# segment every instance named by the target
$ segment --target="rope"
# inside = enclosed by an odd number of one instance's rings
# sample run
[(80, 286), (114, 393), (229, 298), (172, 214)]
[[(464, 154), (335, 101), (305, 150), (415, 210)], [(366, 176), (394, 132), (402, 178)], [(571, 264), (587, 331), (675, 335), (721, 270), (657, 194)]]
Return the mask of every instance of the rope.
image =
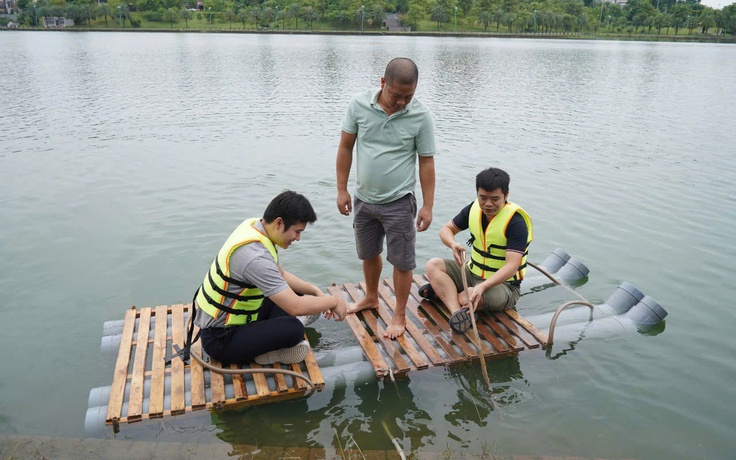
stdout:
[(471, 321), (474, 332), (474, 342), (478, 350), (483, 375), (484, 379), (488, 386), (489, 390), (493, 391), (488, 374), (484, 355), (482, 350), (481, 343), (475, 319), (475, 310), (469, 298), (467, 278), (465, 267), (465, 254), (464, 250), (461, 254), (461, 270), (463, 287), (468, 297)]
[[(311, 380), (303, 374), (287, 369), (265, 368), (232, 369), (227, 369), (214, 366), (204, 360), (201, 356), (190, 349), (190, 356), (194, 358), (199, 364), (213, 372), (221, 374), (237, 374), (241, 375), (248, 374), (255, 374), (259, 373), (264, 374), (280, 374), (289, 375), (302, 380), (309, 386), (310, 391), (314, 390), (315, 386)], [(187, 327), (191, 326), (192, 319), (192, 315), (190, 315), (188, 320)]]

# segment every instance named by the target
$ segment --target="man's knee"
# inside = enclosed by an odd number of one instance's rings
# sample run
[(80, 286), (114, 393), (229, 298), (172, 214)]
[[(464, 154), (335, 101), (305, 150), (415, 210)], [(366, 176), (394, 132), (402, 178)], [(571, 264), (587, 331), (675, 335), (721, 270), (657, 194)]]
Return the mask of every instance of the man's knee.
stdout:
[(427, 276), (431, 276), (436, 274), (439, 272), (446, 272), (446, 268), (445, 264), (444, 259), (440, 258), (432, 258), (426, 262), (425, 266), (425, 270), (427, 274)]

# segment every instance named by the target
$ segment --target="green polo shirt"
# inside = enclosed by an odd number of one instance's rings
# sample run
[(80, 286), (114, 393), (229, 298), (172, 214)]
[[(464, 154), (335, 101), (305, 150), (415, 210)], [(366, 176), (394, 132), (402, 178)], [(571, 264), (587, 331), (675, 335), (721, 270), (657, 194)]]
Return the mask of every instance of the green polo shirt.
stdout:
[(429, 110), (415, 98), (404, 109), (389, 116), (383, 110), (377, 100), (380, 92), (370, 90), (354, 96), (349, 104), (341, 129), (350, 134), (357, 134), (355, 158), (357, 163), (356, 184), (355, 194), (360, 200), (374, 204), (389, 203), (414, 191), (417, 177), (417, 156), (433, 156), (436, 152), (433, 121)]

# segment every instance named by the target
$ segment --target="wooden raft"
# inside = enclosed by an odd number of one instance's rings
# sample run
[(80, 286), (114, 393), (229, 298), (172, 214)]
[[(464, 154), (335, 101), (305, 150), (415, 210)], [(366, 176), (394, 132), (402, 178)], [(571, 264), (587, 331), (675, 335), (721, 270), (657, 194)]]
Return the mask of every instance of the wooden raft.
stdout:
[[(191, 304), (140, 308), (133, 307), (126, 312), (120, 345), (111, 388), (106, 419), (107, 424), (117, 426), (121, 423), (130, 423), (146, 419), (182, 414), (191, 411), (205, 409), (229, 409), (304, 396), (309, 386), (302, 380), (295, 377), (281, 374), (260, 374), (226, 375), (210, 371), (193, 359), (187, 365), (179, 358), (173, 359), (168, 367), (164, 363), (171, 358), (174, 343), (182, 349), (186, 336), (186, 320), (191, 309)], [(311, 349), (305, 361), (285, 367), (308, 377), (320, 392), (324, 386), (324, 381)], [(149, 404), (144, 412), (144, 389), (146, 383), (150, 383), (150, 391), (146, 396)], [(201, 339), (192, 346), (192, 351), (202, 356)], [(278, 363), (271, 366), (262, 366), (251, 362), (251, 368), (271, 367), (282, 368)], [(165, 380), (170, 377), (170, 390), (166, 395)], [(210, 359), (209, 364), (220, 367), (220, 362)], [(123, 402), (127, 400), (127, 410), (123, 411)], [(246, 388), (256, 389), (250, 395)], [(234, 370), (242, 366), (230, 365)], [(188, 382), (184, 373), (189, 374)]]
[[(406, 333), (395, 340), (385, 339), (383, 334), (391, 320), (395, 307), (394, 285), (392, 279), (386, 279), (379, 283), (379, 297), (381, 305), (377, 310), (364, 310), (354, 315), (348, 315), (346, 320), (368, 359), (374, 367), (376, 377), (380, 379), (388, 375), (398, 378), (404, 377), (412, 370), (420, 370), (435, 366), (455, 364), (479, 358), (479, 353), (472, 341), (473, 331), (469, 330), (466, 334), (456, 334), (448, 324), (449, 312), (441, 301), (428, 301), (419, 297), (418, 288), (428, 282), (424, 276), (415, 275), (406, 309)], [(514, 310), (501, 312), (479, 312), (478, 326), (483, 356), (492, 359), (498, 359), (518, 354), (518, 352), (547, 346), (547, 336)], [(345, 296), (348, 302), (356, 302), (364, 298), (365, 282), (357, 284), (347, 284), (327, 288), (333, 296)]]

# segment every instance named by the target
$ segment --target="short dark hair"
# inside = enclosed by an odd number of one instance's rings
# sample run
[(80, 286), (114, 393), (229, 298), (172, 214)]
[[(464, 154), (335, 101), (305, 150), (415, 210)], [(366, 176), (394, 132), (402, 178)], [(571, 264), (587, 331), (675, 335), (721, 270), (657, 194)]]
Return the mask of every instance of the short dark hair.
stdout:
[(263, 215), (263, 220), (267, 223), (273, 222), (276, 218), (280, 217), (284, 220), (285, 229), (288, 230), (292, 225), (300, 223), (311, 224), (317, 220), (317, 216), (311, 204), (305, 196), (290, 190), (287, 190), (274, 197), (267, 207)]
[(476, 192), (481, 188), (489, 192), (499, 188), (505, 196), (509, 190), (510, 178), (509, 174), (499, 168), (491, 167), (480, 172), (476, 177)]
[(396, 83), (403, 85), (416, 85), (418, 81), (418, 69), (415, 63), (410, 59), (402, 57), (398, 57), (391, 60), (388, 64), (385, 71), (384, 76), (385, 81), (390, 85)]

